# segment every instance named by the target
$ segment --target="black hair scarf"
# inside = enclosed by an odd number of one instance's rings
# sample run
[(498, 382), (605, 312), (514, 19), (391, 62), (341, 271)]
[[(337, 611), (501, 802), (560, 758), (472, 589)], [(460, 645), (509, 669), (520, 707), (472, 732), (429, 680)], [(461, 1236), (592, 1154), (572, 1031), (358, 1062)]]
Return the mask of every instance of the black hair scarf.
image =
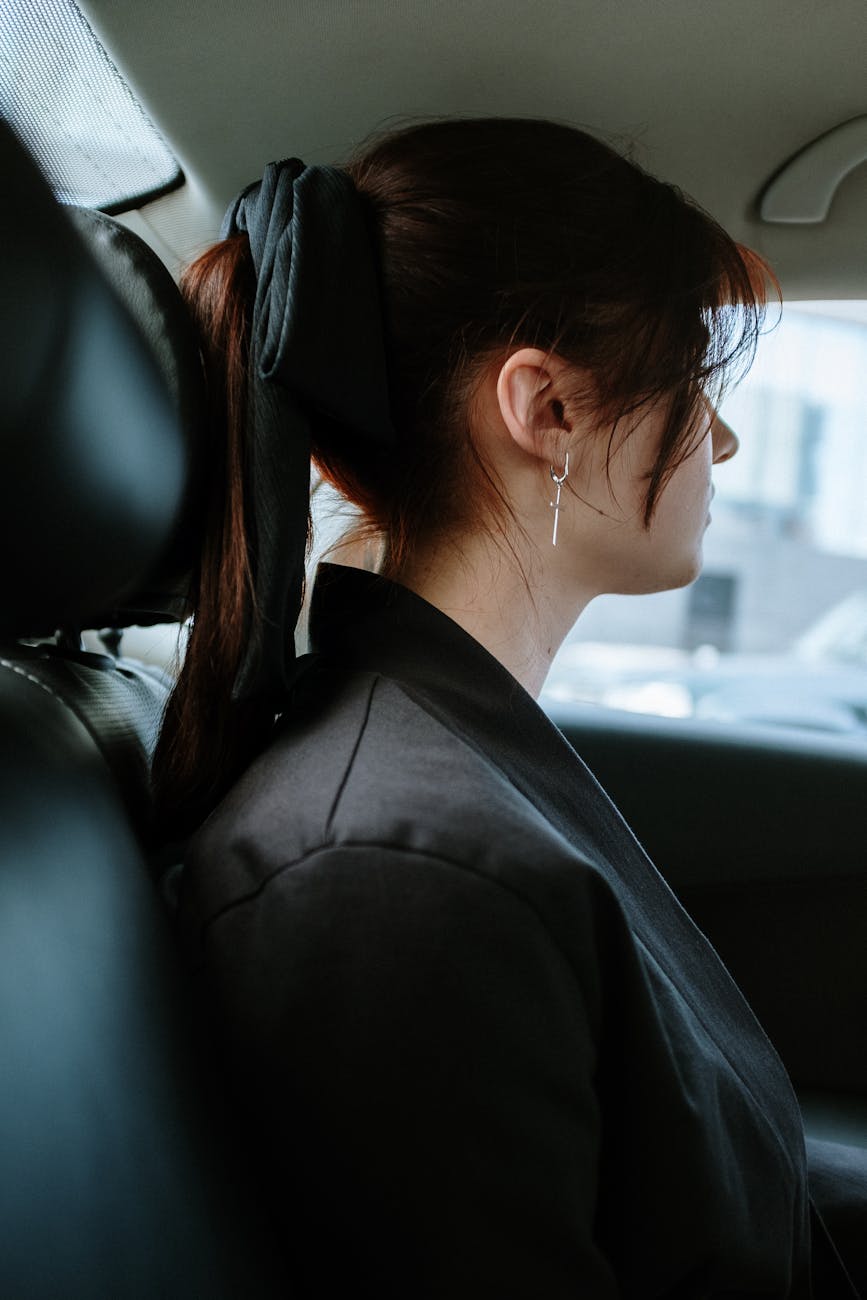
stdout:
[(378, 271), (363, 204), (348, 174), (334, 167), (304, 165), (299, 159), (268, 164), (261, 180), (242, 191), (225, 216), (220, 236), (247, 233), (256, 275), (248, 382), (247, 503), (257, 618), (252, 620), (250, 640), (232, 692), (235, 702), (259, 702), (281, 712), (291, 696), (295, 674), (294, 630), (302, 602), (309, 502), (311, 428), (326, 423), (333, 439), (363, 439), (381, 452), (394, 445), (395, 435), (390, 419)]

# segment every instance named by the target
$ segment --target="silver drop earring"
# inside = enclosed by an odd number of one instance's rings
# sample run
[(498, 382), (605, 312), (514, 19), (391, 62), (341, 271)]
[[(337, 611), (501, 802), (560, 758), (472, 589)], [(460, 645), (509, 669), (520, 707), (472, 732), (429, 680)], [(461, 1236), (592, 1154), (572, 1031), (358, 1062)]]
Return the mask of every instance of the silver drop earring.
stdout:
[(569, 469), (569, 456), (567, 451), (565, 458), (563, 473), (558, 476), (553, 465), (549, 466), (551, 478), (556, 486), (556, 498), (548, 504), (554, 509), (554, 518), (552, 544), (556, 548), (562, 486), (568, 477)]

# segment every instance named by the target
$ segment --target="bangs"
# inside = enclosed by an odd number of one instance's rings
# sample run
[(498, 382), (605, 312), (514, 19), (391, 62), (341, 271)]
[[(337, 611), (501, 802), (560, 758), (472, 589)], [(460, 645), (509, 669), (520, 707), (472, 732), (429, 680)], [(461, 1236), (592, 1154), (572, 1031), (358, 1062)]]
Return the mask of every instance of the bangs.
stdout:
[(612, 314), (612, 337), (619, 337), (620, 347), (612, 350), (596, 374), (600, 404), (610, 428), (609, 451), (623, 443), (637, 423), (633, 417), (656, 403), (665, 408), (666, 424), (645, 497), (645, 526), (649, 526), (660, 496), (676, 469), (697, 448), (707, 421), (708, 408), (714, 409), (751, 368), (764, 326), (769, 296), (780, 302), (779, 284), (767, 263), (755, 252), (735, 242), (707, 213), (678, 195), (677, 219), (652, 232), (654, 247), (642, 246), (644, 265), (654, 267), (634, 298)]
[[(752, 365), (760, 336), (763, 332), (768, 299), (771, 290), (777, 302), (781, 301), (780, 285), (767, 263), (757, 254), (743, 246), (732, 243), (721, 264), (716, 283), (717, 297), (704, 308), (703, 317), (708, 334), (708, 341), (703, 375), (696, 375), (707, 387), (708, 395), (718, 402), (727, 390), (739, 383)], [(778, 323), (779, 315), (772, 326)]]

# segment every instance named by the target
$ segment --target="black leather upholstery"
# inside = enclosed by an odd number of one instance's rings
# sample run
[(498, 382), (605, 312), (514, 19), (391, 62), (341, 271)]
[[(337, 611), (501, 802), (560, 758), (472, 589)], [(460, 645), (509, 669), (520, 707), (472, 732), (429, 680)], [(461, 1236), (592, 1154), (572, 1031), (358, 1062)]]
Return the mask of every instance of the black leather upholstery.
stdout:
[[(0, 145), (5, 189), (0, 244), (4, 292), (0, 306), (0, 563), (3, 567), (0, 660), (0, 1295), (30, 1300), (271, 1295), (270, 1246), (260, 1237), (227, 1107), (209, 1081), (215, 1074), (188, 1008), (165, 914), (149, 874), (141, 840), (148, 821), (148, 768), (167, 687), (159, 673), (107, 657), (15, 638), (134, 616), (144, 589), (149, 610), (172, 597), (195, 540), (194, 526), (184, 537), (183, 502), (189, 502), (198, 364), (195, 350), (172, 352), (171, 363), (190, 371), (174, 388), (134, 312), (134, 294), (122, 302), (11, 136), (3, 130)], [(121, 276), (132, 274), (126, 233), (111, 242), (121, 251)], [(147, 265), (151, 255), (136, 248), (134, 261)], [(139, 298), (153, 303), (149, 288), (138, 285)]]
[(161, 671), (133, 661), (116, 660), (107, 655), (59, 650), (54, 645), (30, 645), (0, 641), (0, 680), (10, 681), (10, 674), (37, 686), (67, 709), (86, 729), (105, 761), (134, 832), (149, 845), (152, 840), (149, 772), (169, 685)]
[[(145, 624), (184, 617), (188, 570), (193, 562), (202, 520), (205, 440), (204, 435), (205, 393), (197, 339), (190, 319), (170, 273), (153, 251), (128, 229), (98, 210), (69, 208), (68, 216), (104, 276), (144, 338), (165, 387), (174, 416), (182, 434), (182, 502), (170, 536), (147, 580), (132, 591), (124, 602), (90, 617), (92, 626), (126, 627), (133, 623)], [(156, 470), (159, 482), (167, 467), (151, 462), (149, 472)]]
[(188, 441), (153, 353), (63, 213), (8, 130), (0, 130), (0, 164), (4, 178), (4, 202), (0, 208), (0, 279), (3, 283), (2, 332), (0, 336), (0, 441), (3, 473), (0, 477), (0, 555), (5, 556), (0, 630), (16, 635), (49, 633), (71, 623), (95, 627), (134, 589), (149, 581), (174, 536), (187, 490)]
[(264, 1246), (257, 1243), (248, 1211), (232, 1184), (236, 1174), (220, 1139), (219, 1098), (209, 1094), (200, 1056), (193, 1051), (192, 1027), (183, 1009), (183, 988), (161, 910), (109, 773), (88, 731), (67, 707), (38, 682), (3, 673), (0, 683), (0, 1153), (0, 1294), (20, 1300), (92, 1300), (103, 1297), (234, 1297), (268, 1295)]

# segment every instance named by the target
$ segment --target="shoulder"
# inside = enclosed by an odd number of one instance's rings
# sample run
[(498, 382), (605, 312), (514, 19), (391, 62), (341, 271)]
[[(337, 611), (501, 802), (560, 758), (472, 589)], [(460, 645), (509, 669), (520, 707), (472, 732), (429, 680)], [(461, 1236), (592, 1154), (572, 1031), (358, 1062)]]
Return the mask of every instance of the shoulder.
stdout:
[(462, 735), (458, 719), (453, 725), (434, 714), (400, 683), (375, 673), (357, 672), (340, 676), (323, 705), (303, 722), (288, 726), (249, 769), (197, 835), (191, 849), (191, 860), (235, 850), (242, 854), (249, 869), (258, 861), (266, 868), (325, 846), (365, 843), (426, 851), (446, 857), (479, 859), (486, 835), (499, 841), (523, 829), (534, 836), (545, 833), (548, 824), (502, 775), (493, 756), (483, 753)]
[(480, 752), (453, 726), (435, 716), (399, 683), (373, 673), (348, 673), (313, 718), (287, 730), (252, 767), (191, 843), (185, 870), (184, 909), (199, 930), (234, 908), (250, 914), (291, 898), (294, 918), (318, 909), (334, 914), (379, 908), (385, 916), (393, 904), (405, 910), (410, 897), (431, 926), (454, 924), (456, 913), (487, 915), (488, 922), (560, 930), (563, 922), (574, 943), (609, 890), (593, 862), (581, 857), (499, 770), (493, 757)]

